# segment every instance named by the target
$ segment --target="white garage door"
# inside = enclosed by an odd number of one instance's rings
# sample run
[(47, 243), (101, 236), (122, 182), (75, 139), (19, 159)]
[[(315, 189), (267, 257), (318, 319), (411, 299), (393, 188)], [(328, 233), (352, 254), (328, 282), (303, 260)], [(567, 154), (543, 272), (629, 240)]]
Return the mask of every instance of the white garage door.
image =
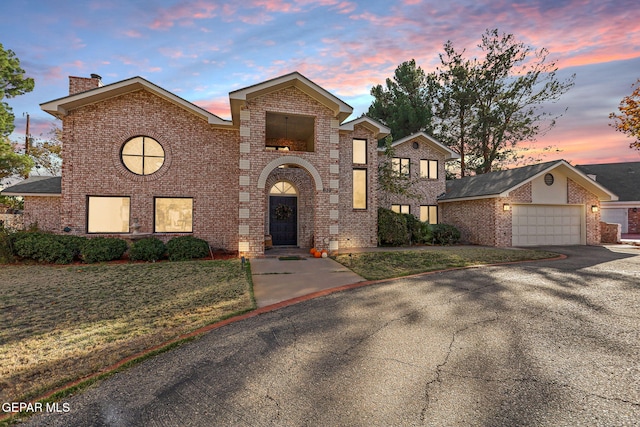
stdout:
[(583, 244), (583, 206), (520, 205), (514, 205), (512, 213), (512, 246), (560, 245), (574, 245)]

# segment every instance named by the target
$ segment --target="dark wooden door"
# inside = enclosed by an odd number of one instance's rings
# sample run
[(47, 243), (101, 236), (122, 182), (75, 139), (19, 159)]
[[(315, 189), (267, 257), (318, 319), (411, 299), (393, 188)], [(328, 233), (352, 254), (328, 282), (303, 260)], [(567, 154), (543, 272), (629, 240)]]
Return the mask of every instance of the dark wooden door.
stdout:
[(273, 245), (297, 245), (297, 197), (270, 196), (270, 233), (272, 237)]

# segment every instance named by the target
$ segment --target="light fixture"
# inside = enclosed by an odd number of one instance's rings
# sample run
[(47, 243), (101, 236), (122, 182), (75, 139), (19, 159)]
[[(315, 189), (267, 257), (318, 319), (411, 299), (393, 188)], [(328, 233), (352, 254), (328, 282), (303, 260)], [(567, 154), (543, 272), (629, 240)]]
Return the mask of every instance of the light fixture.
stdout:
[(511, 207), (509, 203), (504, 203), (503, 206), (503, 211), (510, 211), (511, 209)]
[(593, 205), (591, 206), (591, 210), (594, 214), (595, 213), (599, 211), (599, 207), (597, 205)]

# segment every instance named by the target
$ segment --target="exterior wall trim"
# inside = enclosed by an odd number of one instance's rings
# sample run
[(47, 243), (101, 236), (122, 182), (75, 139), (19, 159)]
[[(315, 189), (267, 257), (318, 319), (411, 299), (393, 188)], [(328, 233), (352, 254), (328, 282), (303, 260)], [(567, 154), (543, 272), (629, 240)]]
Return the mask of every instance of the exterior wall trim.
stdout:
[(316, 191), (323, 191), (323, 184), (319, 173), (315, 167), (308, 161), (296, 156), (284, 156), (273, 160), (265, 166), (259, 177), (257, 187), (260, 189), (265, 189), (267, 179), (270, 173), (279, 166), (286, 164), (294, 164), (306, 169), (313, 178), (314, 179)]

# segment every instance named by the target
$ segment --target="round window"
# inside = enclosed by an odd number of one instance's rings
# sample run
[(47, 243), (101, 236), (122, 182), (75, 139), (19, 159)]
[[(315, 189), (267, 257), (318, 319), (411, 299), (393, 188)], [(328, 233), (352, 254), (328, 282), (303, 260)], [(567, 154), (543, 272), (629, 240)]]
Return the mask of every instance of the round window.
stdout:
[(554, 177), (551, 173), (547, 173), (544, 177), (544, 181), (547, 186), (551, 186), (554, 182)]
[(165, 156), (163, 147), (154, 139), (146, 136), (138, 136), (127, 141), (123, 146), (121, 152), (122, 161), (126, 168), (133, 173), (139, 175), (149, 175), (154, 173), (160, 169), (164, 163)]
[(414, 149), (418, 149), (419, 147), (419, 143), (416, 141), (414, 141), (412, 145)]

